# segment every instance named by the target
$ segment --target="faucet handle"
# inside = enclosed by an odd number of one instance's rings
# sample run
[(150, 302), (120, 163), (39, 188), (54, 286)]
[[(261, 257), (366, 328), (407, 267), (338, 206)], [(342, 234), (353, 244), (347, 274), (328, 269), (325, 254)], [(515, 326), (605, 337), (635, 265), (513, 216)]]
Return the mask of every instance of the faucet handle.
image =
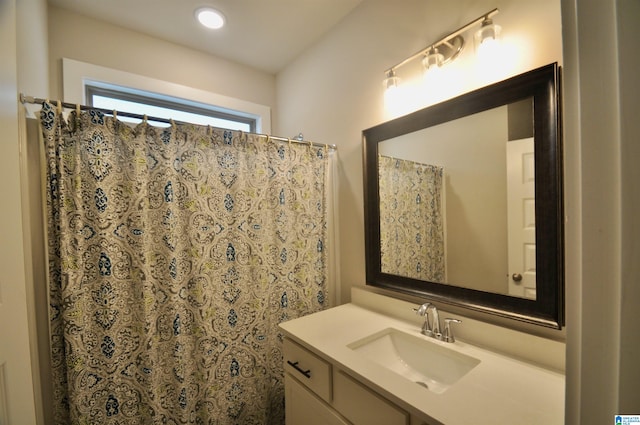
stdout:
[(446, 342), (451, 343), (455, 342), (455, 339), (453, 333), (451, 329), (451, 323), (461, 323), (461, 320), (450, 318), (445, 318), (444, 320), (445, 324), (445, 328), (443, 336), (443, 340)]

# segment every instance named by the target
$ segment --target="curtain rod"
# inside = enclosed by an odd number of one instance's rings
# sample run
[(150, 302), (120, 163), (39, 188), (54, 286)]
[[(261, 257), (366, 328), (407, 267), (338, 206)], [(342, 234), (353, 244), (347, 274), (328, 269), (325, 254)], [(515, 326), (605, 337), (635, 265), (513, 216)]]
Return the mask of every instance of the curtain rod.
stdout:
[[(118, 115), (136, 119), (162, 122), (168, 124), (192, 124), (187, 122), (182, 121), (150, 116), (129, 112), (117, 111), (85, 105), (76, 104), (55, 100), (43, 99), (25, 95), (20, 93), (19, 98), (21, 103), (38, 104), (48, 103), (56, 105), (60, 108), (70, 109), (95, 110), (107, 115), (115, 115), (114, 112)], [(244, 132), (246, 133), (268, 138), (284, 142), (303, 144), (320, 147), (326, 147), (330, 149), (337, 150), (336, 144), (327, 144), (315, 142), (299, 140), (298, 138), (286, 138), (258, 133)]]

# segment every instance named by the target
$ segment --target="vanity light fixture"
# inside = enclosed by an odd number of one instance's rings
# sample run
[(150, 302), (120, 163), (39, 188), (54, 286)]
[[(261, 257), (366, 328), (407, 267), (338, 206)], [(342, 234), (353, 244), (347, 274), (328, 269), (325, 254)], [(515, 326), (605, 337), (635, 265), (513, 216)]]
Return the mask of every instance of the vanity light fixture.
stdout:
[(196, 19), (204, 26), (210, 29), (219, 29), (223, 27), (225, 23), (224, 15), (220, 12), (212, 8), (208, 7), (200, 7), (195, 12)]
[(463, 34), (473, 26), (482, 23), (482, 27), (474, 37), (478, 37), (478, 42), (486, 41), (490, 39), (497, 39), (500, 32), (500, 27), (493, 24), (491, 17), (500, 11), (496, 8), (470, 22), (442, 38), (428, 45), (424, 48), (395, 65), (385, 71), (384, 87), (387, 91), (396, 89), (399, 81), (395, 71), (399, 68), (421, 56), (425, 73), (432, 69), (436, 69), (454, 60), (461, 52), (465, 45)]

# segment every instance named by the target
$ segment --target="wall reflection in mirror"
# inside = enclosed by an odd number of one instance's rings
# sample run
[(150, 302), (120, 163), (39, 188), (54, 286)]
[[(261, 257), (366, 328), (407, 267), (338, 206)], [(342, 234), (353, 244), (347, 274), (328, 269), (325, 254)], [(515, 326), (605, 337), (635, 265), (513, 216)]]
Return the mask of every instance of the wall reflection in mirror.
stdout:
[(533, 98), (523, 100), (383, 141), (378, 144), (379, 154), (378, 172), (380, 199), (381, 271), (386, 273), (445, 284), (449, 282), (462, 287), (535, 299), (535, 174), (533, 134)]

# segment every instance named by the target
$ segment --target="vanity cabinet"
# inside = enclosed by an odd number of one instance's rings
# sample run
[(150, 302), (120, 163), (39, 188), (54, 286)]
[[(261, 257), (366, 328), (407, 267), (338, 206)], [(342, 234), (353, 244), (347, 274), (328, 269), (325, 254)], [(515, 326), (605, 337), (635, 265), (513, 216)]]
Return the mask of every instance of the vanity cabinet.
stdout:
[(412, 416), (406, 411), (364, 385), (346, 372), (288, 338), (285, 338), (283, 347), (285, 376), (285, 403), (286, 425), (365, 425), (429, 425)]
[[(428, 340), (420, 334), (420, 324), (398, 319), (399, 312), (411, 311), (413, 303), (402, 302), (391, 306), (389, 315), (358, 305), (350, 303), (281, 323), (283, 339), (286, 408), (286, 425), (380, 424), (385, 425), (464, 425), (468, 424), (517, 425), (564, 425), (564, 374), (555, 370), (475, 346), (463, 340), (450, 344)], [(417, 374), (447, 387), (426, 387), (415, 382)], [(537, 345), (550, 346), (536, 337), (535, 339), (518, 339), (531, 348)], [(391, 304), (387, 297), (368, 304), (372, 307)], [(408, 370), (397, 364), (396, 353), (406, 364)], [(421, 361), (434, 368), (417, 367)], [(469, 360), (474, 366), (468, 370)], [(368, 345), (370, 350), (360, 350)], [(386, 335), (390, 339), (379, 339)]]

